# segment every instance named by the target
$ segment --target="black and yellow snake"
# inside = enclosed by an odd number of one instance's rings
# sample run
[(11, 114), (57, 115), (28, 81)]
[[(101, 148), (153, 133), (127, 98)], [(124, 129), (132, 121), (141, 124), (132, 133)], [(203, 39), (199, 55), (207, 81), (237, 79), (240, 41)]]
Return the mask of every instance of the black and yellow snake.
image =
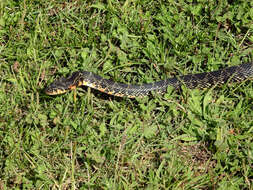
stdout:
[(114, 82), (114, 81), (102, 78), (102, 77), (91, 72), (85, 71), (80, 71), (74, 72), (70, 77), (57, 79), (45, 89), (45, 93), (49, 95), (56, 95), (64, 93), (75, 88), (79, 86), (87, 86), (108, 94), (121, 97), (127, 97), (131, 98), (140, 97), (148, 95), (151, 91), (160, 92), (166, 92), (168, 86), (172, 86), (178, 88), (183, 85), (189, 88), (207, 88), (211, 87), (215, 85), (223, 84), (227, 82), (239, 82), (253, 77), (253, 62), (248, 63), (244, 63), (237, 66), (228, 67), (215, 71), (196, 74), (192, 74), (186, 75), (170, 78), (156, 82), (139, 85), (127, 84)]

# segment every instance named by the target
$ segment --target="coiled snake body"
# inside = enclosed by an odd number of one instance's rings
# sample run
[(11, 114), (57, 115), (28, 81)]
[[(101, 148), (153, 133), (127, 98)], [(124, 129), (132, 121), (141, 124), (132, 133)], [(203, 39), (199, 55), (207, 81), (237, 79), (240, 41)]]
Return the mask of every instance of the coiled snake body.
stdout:
[(172, 86), (178, 88), (183, 85), (189, 88), (207, 88), (211, 87), (215, 85), (223, 84), (227, 82), (239, 82), (253, 77), (253, 62), (248, 63), (244, 63), (237, 66), (228, 67), (215, 71), (203, 73), (185, 75), (177, 77), (170, 78), (156, 82), (139, 85), (126, 84), (122, 83), (118, 83), (111, 80), (105, 79), (100, 76), (88, 71), (80, 71), (74, 72), (70, 77), (57, 79), (45, 89), (45, 93), (49, 95), (55, 95), (62, 94), (79, 86), (87, 86), (108, 94), (121, 97), (127, 97), (132, 98), (145, 96), (149, 94), (153, 91), (158, 92), (166, 92), (168, 86)]

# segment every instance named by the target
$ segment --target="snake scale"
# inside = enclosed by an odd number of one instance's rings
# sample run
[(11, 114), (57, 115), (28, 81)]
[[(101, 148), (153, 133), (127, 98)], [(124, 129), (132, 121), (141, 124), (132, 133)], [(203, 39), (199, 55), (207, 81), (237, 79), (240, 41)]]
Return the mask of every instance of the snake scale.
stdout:
[(237, 66), (226, 67), (222, 69), (215, 71), (196, 74), (192, 74), (175, 77), (155, 82), (138, 85), (119, 83), (111, 80), (105, 79), (100, 76), (88, 71), (76, 71), (70, 76), (66, 78), (63, 77), (57, 80), (56, 80), (45, 89), (45, 93), (49, 95), (55, 95), (62, 94), (79, 86), (87, 86), (96, 89), (100, 91), (114, 96), (134, 98), (148, 95), (151, 92), (157, 92), (161, 93), (166, 92), (168, 86), (172, 86), (176, 88), (180, 88), (183, 85), (191, 89), (196, 88), (209, 88), (215, 85), (220, 85), (229, 82), (238, 82), (246, 80), (253, 77), (253, 61), (248, 63), (243, 63)]

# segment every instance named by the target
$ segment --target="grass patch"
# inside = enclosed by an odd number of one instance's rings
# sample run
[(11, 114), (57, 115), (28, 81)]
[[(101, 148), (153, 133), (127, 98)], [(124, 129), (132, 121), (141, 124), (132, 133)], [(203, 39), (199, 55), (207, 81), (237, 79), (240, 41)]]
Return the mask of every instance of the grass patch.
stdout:
[(167, 94), (150, 96), (142, 99), (133, 100), (108, 96), (89, 89), (77, 89), (77, 99), (73, 99), (75, 91), (56, 97), (49, 97), (43, 93), (43, 88), (56, 78), (78, 70), (87, 70), (119, 82), (140, 84), (178, 75), (211, 71), (224, 67), (252, 61), (252, 26), (253, 14), (251, 1), (192, 1), (103, 1), (25, 1), (20, 2), (16, 1), (1, 1), (0, 6), (0, 144), (0, 189), (18, 188), (39, 189), (203, 189), (251, 189), (253, 180), (253, 127), (253, 86), (251, 81), (203, 90), (191, 90), (183, 88), (180, 92), (168, 87)]

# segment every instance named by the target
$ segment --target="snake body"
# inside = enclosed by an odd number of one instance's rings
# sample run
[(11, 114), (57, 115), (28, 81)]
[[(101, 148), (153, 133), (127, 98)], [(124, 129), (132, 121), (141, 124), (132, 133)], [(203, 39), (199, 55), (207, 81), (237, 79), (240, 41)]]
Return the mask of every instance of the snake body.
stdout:
[(235, 66), (228, 67), (215, 71), (196, 74), (192, 74), (175, 77), (151, 83), (148, 83), (140, 85), (127, 84), (115, 82), (111, 80), (105, 79), (100, 76), (88, 71), (79, 71), (75, 72), (70, 76), (66, 78), (63, 77), (57, 80), (56, 80), (45, 89), (45, 93), (49, 95), (55, 95), (62, 94), (79, 86), (87, 86), (98, 90), (105, 93), (115, 96), (132, 98), (145, 96), (153, 92), (157, 92), (162, 93), (167, 91), (168, 86), (172, 86), (175, 88), (179, 88), (183, 85), (191, 89), (196, 88), (209, 88), (215, 85), (220, 85), (229, 82), (240, 82), (253, 77), (253, 62), (245, 63)]

